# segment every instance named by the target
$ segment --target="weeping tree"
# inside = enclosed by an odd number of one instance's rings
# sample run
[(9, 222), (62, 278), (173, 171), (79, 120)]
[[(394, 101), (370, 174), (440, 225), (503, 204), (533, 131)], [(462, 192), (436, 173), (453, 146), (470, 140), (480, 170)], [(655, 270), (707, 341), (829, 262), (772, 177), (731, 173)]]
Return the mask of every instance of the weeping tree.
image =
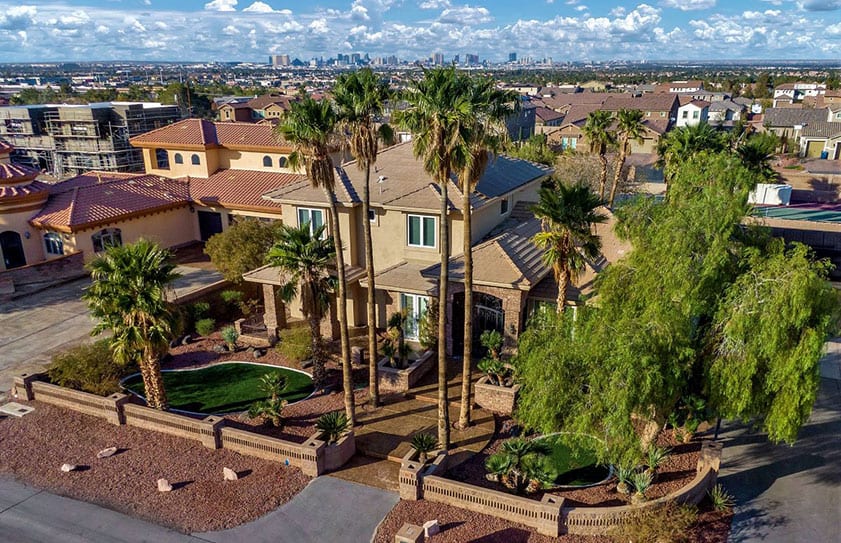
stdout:
[(730, 153), (697, 155), (675, 171), (667, 202), (639, 198), (619, 211), (617, 231), (631, 242), (633, 249), (624, 259), (606, 268), (598, 278), (593, 302), (573, 315), (544, 314), (531, 322), (520, 343), (516, 365), (522, 386), (518, 415), (526, 425), (544, 432), (564, 430), (603, 437), (600, 457), (609, 462), (637, 463), (646, 446), (653, 441), (669, 416), (688, 397), (704, 398), (711, 415), (750, 421), (775, 441), (792, 442), (807, 418), (817, 391), (818, 362), (823, 343), (835, 327), (839, 299), (826, 280), (829, 264), (815, 259), (808, 247), (793, 243), (789, 248), (760, 228), (742, 225), (749, 208), (746, 197), (759, 178)]

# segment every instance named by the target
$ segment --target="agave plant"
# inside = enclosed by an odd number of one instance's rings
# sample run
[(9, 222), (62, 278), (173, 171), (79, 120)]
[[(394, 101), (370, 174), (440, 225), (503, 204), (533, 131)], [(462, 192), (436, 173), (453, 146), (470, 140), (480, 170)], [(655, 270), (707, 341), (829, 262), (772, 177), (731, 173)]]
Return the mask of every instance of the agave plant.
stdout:
[(434, 435), (427, 433), (417, 433), (412, 438), (411, 445), (418, 453), (420, 462), (424, 463), (427, 461), (429, 453), (436, 449), (438, 445), (437, 439)]
[(634, 469), (620, 465), (617, 468), (617, 478), (618, 482), (616, 488), (617, 492), (624, 495), (630, 494), (631, 489), (632, 477), (634, 473)]
[(724, 511), (732, 508), (735, 504), (734, 497), (729, 493), (726, 490), (721, 484), (716, 484), (708, 493), (713, 506), (716, 511)]
[(323, 414), (317, 419), (316, 426), (328, 443), (334, 443), (338, 441), (341, 436), (347, 429), (349, 423), (346, 414), (340, 411), (335, 411)]
[(649, 449), (647, 454), (648, 462), (646, 471), (650, 473), (653, 477), (660, 466), (663, 462), (671, 453), (671, 449), (659, 447), (652, 445)]
[(647, 499), (645, 495), (646, 492), (650, 487), (653, 481), (651, 474), (646, 471), (641, 471), (639, 472), (635, 472), (632, 476), (632, 480), (635, 491), (632, 497), (633, 502), (643, 502)]

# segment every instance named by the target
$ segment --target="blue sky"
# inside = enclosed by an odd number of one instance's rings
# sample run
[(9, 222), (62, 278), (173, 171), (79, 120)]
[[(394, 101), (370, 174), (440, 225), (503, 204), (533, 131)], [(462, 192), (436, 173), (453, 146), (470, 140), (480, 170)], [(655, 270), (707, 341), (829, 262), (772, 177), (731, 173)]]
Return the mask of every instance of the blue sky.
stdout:
[(536, 58), (552, 57), (556, 61), (574, 60), (763, 59), (841, 59), (841, 0), (650, 0), (646, 3), (626, 0), (478, 0), (465, 3), (455, 0), (46, 0), (14, 2), (0, 0), (0, 62), (28, 62), (70, 60), (266, 61), (269, 54), (287, 53), (305, 60), (317, 56), (331, 57), (340, 52), (367, 52), (374, 56), (392, 54), (413, 60), (441, 51), (448, 59), (456, 54), (477, 53), (483, 58), (502, 60), (512, 51)]

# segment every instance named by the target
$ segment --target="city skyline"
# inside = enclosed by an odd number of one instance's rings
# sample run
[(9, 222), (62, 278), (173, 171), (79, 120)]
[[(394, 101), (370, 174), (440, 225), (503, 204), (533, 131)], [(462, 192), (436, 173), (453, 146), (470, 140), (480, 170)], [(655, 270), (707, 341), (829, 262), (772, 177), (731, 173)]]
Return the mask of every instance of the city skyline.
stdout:
[(775, 58), (818, 60), (837, 58), (841, 42), (841, 0), (755, 0), (732, 2), (709, 0), (656, 0), (646, 3), (624, 1), (544, 0), (524, 6), (499, 0), (466, 4), (448, 0), (326, 0), (305, 9), (290, 1), (183, 0), (177, 9), (163, 8), (158, 0), (87, 0), (39, 1), (37, 5), (0, 3), (0, 55), (6, 62), (39, 62), (93, 60), (242, 61), (265, 62), (268, 55), (288, 54), (293, 58), (331, 57), (342, 51), (410, 59), (426, 58), (440, 52), (446, 57), (471, 53), (494, 62), (504, 62), (514, 50), (521, 57), (552, 57), (556, 62), (596, 60), (733, 60)]

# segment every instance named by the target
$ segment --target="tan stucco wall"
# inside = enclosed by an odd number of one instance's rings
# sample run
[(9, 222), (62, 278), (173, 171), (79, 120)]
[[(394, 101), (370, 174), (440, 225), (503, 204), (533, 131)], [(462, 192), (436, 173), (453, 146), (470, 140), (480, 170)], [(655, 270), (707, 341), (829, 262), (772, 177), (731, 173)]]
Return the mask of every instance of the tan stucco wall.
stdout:
[[(266, 152), (238, 151), (223, 149), (218, 150), (218, 168), (229, 169), (268, 171), (290, 173), (294, 173), (292, 169), (288, 167), (281, 168), (277, 166), (279, 157), (286, 157), (288, 162), (288, 154), (277, 152)], [(263, 167), (263, 157), (269, 155), (272, 159), (272, 167)]]
[[(28, 224), (28, 219), (36, 212), (32, 210), (28, 210), (16, 213), (8, 212), (0, 212), (0, 233), (7, 231), (12, 231), (17, 232), (20, 236), (26, 261), (26, 264), (34, 264), (45, 260), (45, 252), (42, 240), (42, 232)], [(0, 270), (5, 269), (4, 259), (0, 257)], [(26, 232), (29, 232), (30, 238), (26, 239)]]
[(94, 257), (92, 235), (105, 228), (119, 228), (121, 232), (121, 237), (124, 244), (135, 242), (141, 238), (153, 240), (163, 247), (171, 247), (196, 240), (198, 231), (196, 215), (185, 206), (180, 208), (110, 224), (78, 232), (70, 235), (71, 240), (65, 240), (64, 249), (66, 253), (79, 250), (84, 251), (85, 260), (89, 261)]
[[(169, 178), (177, 178), (189, 176), (206, 178), (218, 169), (218, 161), (216, 150), (202, 151), (167, 150), (169, 161), (169, 169), (162, 169), (156, 168), (157, 162), (155, 159), (155, 149), (143, 149), (144, 164), (146, 173)], [(200, 165), (192, 165), (191, 158), (195, 153), (199, 158)], [(181, 154), (184, 164), (175, 164), (175, 154)]]

